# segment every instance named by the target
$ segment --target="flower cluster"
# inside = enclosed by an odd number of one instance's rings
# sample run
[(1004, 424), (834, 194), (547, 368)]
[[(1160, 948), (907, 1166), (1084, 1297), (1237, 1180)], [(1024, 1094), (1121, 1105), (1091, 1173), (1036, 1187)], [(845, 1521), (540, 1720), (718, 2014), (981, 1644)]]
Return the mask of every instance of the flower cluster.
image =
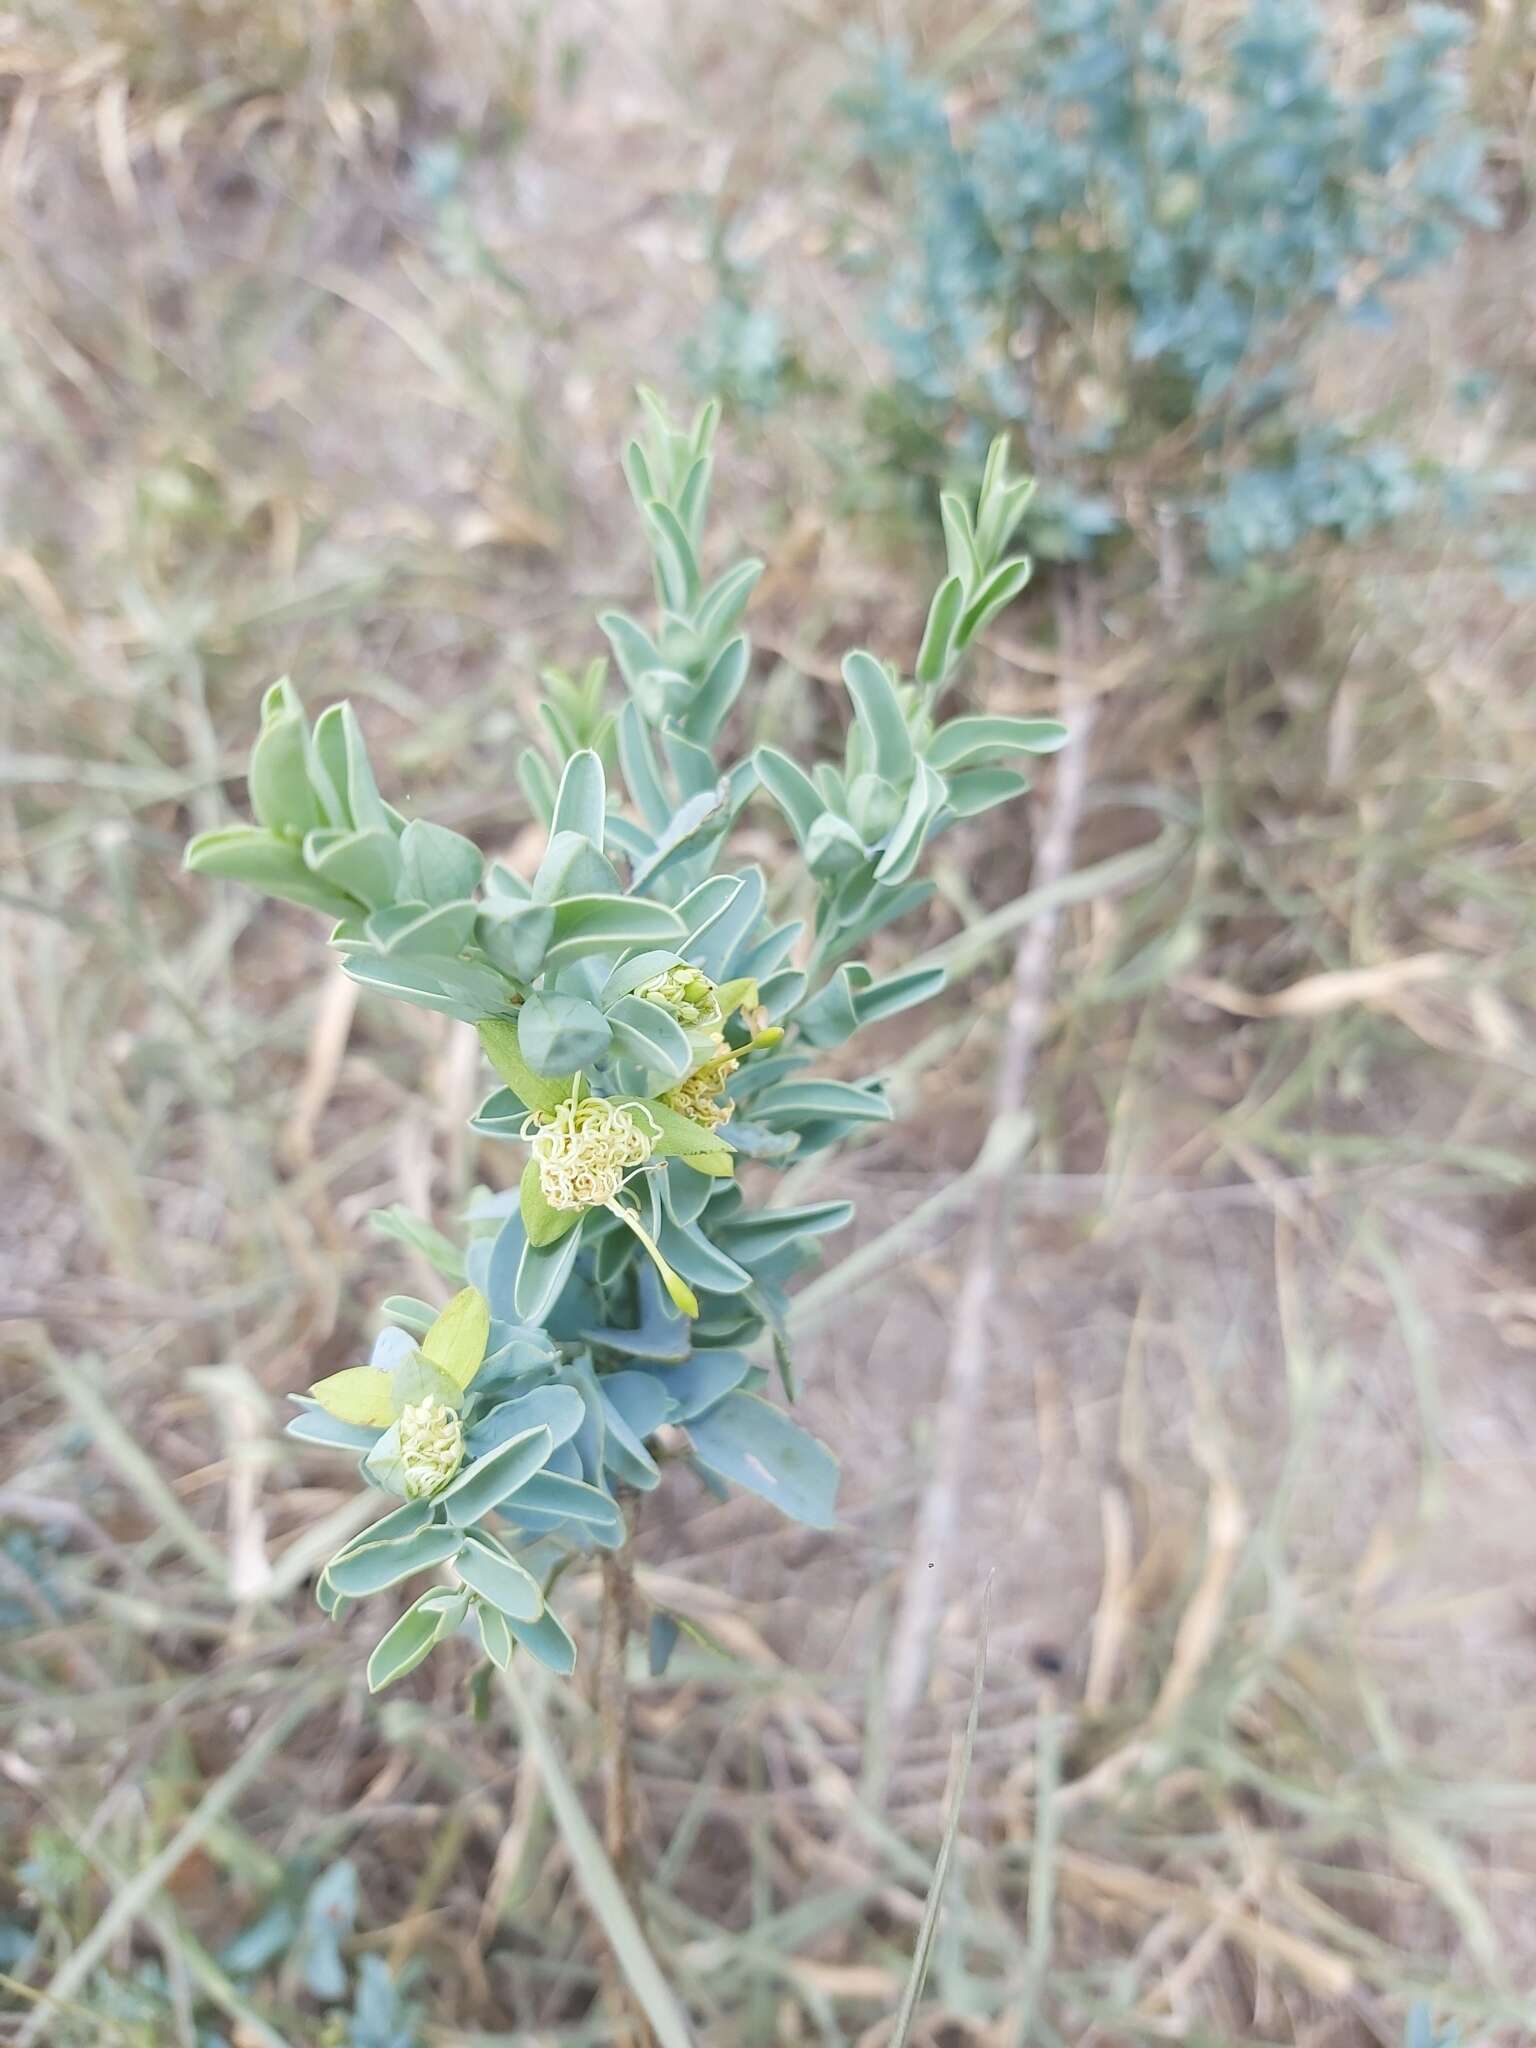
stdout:
[(622, 1103), (592, 1095), (566, 1098), (552, 1111), (531, 1111), (523, 1129), (537, 1166), (540, 1188), (545, 1199), (555, 1210), (572, 1211), (611, 1204), (631, 1171), (647, 1163), (659, 1132), (644, 1102)]
[(458, 1473), (464, 1457), (464, 1432), (460, 1414), (430, 1394), (416, 1403), (403, 1405), (398, 1421), (398, 1445), (402, 1480), (407, 1499), (427, 1498), (445, 1486)]
[(730, 1121), (732, 1107), (725, 1093), (729, 1081), (741, 1063), (723, 1034), (715, 1033), (713, 1040), (714, 1053), (674, 1088), (665, 1092), (661, 1099), (666, 1105), (705, 1129), (713, 1131)]

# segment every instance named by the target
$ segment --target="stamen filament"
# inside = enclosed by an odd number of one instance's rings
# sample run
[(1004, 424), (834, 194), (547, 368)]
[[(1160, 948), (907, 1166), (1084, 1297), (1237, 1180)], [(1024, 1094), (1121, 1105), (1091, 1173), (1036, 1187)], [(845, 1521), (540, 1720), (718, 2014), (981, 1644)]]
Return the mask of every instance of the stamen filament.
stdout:
[(671, 1300), (684, 1315), (696, 1319), (700, 1312), (698, 1298), (666, 1260), (655, 1240), (635, 1213), (613, 1198), (603, 1205), (635, 1234), (655, 1264)]

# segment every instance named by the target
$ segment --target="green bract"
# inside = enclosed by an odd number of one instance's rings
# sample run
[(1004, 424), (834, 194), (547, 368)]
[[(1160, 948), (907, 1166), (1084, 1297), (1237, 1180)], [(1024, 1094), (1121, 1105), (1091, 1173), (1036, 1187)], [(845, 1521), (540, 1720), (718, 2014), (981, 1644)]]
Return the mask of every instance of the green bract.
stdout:
[[(942, 975), (921, 969), (876, 980), (850, 953), (929, 893), (914, 871), (938, 832), (1027, 786), (1007, 762), (1060, 746), (1065, 731), (1050, 721), (939, 715), (940, 698), (966, 648), (1026, 581), (1028, 564), (1005, 550), (1029, 494), (994, 449), (977, 507), (946, 501), (951, 571), (934, 598), (912, 679), (863, 650), (843, 664), (853, 715), (843, 764), (806, 772), (771, 746), (728, 764), (716, 758), (722, 730), (751, 673), (751, 647), (739, 623), (762, 565), (745, 561), (706, 582), (699, 560), (712, 463), (713, 407), (682, 432), (648, 395), (649, 430), (624, 465), (652, 548), (660, 615), (647, 626), (617, 611), (602, 620), (629, 695), (615, 717), (603, 707), (601, 663), (578, 684), (554, 675), (542, 719), (561, 759), (525, 751), (519, 779), (548, 836), (537, 870), (517, 875), (450, 830), (399, 814), (379, 794), (351, 708), (333, 706), (310, 727), (290, 682), (268, 691), (248, 779), (257, 824), (202, 835), (188, 848), (188, 866), (327, 913), (346, 972), (364, 985), (474, 1024), (498, 1082), (471, 1121), (477, 1133), (527, 1148), (516, 1190), (476, 1198), (460, 1246), (396, 1209), (376, 1221), (424, 1255), (460, 1289), (440, 1314), (410, 1297), (390, 1298), (370, 1360), (316, 1382), (289, 1428), (301, 1440), (360, 1453), (362, 1478), (399, 1503), (330, 1561), (318, 1586), (325, 1610), (428, 1573), (438, 1576), (384, 1636), (368, 1665), (375, 1688), (409, 1671), (449, 1634), (467, 1633), (501, 1666), (519, 1649), (561, 1672), (576, 1653), (544, 1594), (563, 1555), (623, 1542), (622, 1490), (655, 1487), (664, 1451), (713, 1489), (741, 1485), (815, 1527), (833, 1523), (837, 1461), (768, 1398), (764, 1352), (788, 1382), (787, 1288), (852, 1210), (841, 1201), (775, 1208), (747, 1198), (736, 1167), (779, 1168), (892, 1113), (878, 1081), (816, 1078), (816, 1053), (936, 991)], [(806, 869), (782, 894), (815, 896), (814, 924), (773, 916), (762, 871), (729, 862), (728, 833), (744, 806), (761, 792), (784, 812)]]

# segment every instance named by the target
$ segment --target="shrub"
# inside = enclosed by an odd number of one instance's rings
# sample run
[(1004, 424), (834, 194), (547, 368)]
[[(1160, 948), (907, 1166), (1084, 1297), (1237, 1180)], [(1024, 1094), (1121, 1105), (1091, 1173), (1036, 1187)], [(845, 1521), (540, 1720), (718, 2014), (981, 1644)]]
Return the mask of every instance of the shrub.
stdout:
[(1483, 142), (1467, 120), (1455, 52), (1469, 31), (1465, 17), (1439, 5), (1413, 8), (1366, 89), (1350, 93), (1331, 80), (1320, 20), (1301, 0), (1255, 0), (1216, 51), (1199, 53), (1177, 29), (1167, 0), (1038, 0), (1016, 56), (980, 84), (983, 109), (960, 120), (899, 52), (883, 52), (869, 88), (849, 97), (869, 156), (897, 209), (872, 265), (884, 282), (880, 326), (896, 375), (875, 412), (904, 465), (975, 461), (991, 434), (1013, 425), (1055, 483), (1034, 505), (1024, 538), (1037, 555), (1068, 561), (1099, 556), (1114, 535), (1171, 519), (1190, 526), (1218, 571), (1292, 550), (1313, 534), (1350, 540), (1400, 515), (1416, 497), (1422, 471), (1372, 423), (1330, 417), (1318, 408), (1307, 366), (1314, 343), (1353, 324), (1364, 347), (1389, 316), (1390, 287), (1446, 263), (1468, 226), (1492, 218), (1479, 188)]
[[(1059, 746), (1064, 730), (1050, 721), (968, 716), (940, 721), (937, 708), (967, 646), (1025, 582), (1028, 563), (1005, 552), (1030, 494), (992, 450), (976, 509), (945, 500), (951, 571), (934, 598), (912, 680), (863, 650), (842, 665), (853, 713), (843, 760), (805, 769), (769, 746), (722, 767), (719, 742), (750, 676), (750, 644), (739, 623), (763, 565), (742, 560), (705, 584), (699, 556), (712, 467), (713, 407), (680, 432), (652, 399), (647, 439), (630, 444), (625, 465), (653, 559), (659, 618), (650, 629), (620, 611), (600, 619), (628, 693), (610, 725), (593, 671), (579, 684), (557, 675), (543, 721), (560, 754), (558, 777), (532, 747), (519, 762), (524, 791), (548, 830), (543, 860), (524, 878), (441, 825), (404, 817), (380, 795), (352, 708), (333, 705), (311, 727), (287, 680), (268, 691), (248, 775), (254, 823), (200, 836), (187, 864), (325, 913), (347, 973), (366, 987), (475, 1025), (499, 1082), (471, 1121), (481, 1136), (527, 1146), (518, 1187), (473, 1201), (462, 1248), (392, 1211), (391, 1228), (418, 1243), (459, 1290), (440, 1313), (414, 1298), (391, 1298), (370, 1360), (322, 1379), (299, 1398), (296, 1438), (361, 1454), (361, 1477), (398, 1503), (327, 1565), (318, 1592), (327, 1611), (430, 1571), (435, 1581), (385, 1634), (368, 1666), (375, 1688), (411, 1670), (445, 1636), (464, 1629), (503, 1667), (519, 1646), (554, 1670), (569, 1671), (576, 1648), (545, 1597), (564, 1556), (624, 1542), (624, 1493), (654, 1488), (670, 1458), (715, 1492), (736, 1484), (816, 1527), (833, 1521), (836, 1459), (766, 1397), (765, 1348), (790, 1389), (786, 1286), (852, 1213), (843, 1201), (775, 1208), (747, 1195), (738, 1166), (766, 1175), (892, 1115), (879, 1081), (816, 1077), (816, 1055), (935, 992), (942, 976), (924, 968), (873, 980), (859, 949), (931, 891), (915, 870), (936, 833), (1028, 787), (1010, 760)], [(816, 903), (811, 924), (773, 917), (763, 873), (728, 862), (731, 827), (760, 790), (784, 811)], [(613, 803), (599, 747), (616, 757), (628, 802)]]

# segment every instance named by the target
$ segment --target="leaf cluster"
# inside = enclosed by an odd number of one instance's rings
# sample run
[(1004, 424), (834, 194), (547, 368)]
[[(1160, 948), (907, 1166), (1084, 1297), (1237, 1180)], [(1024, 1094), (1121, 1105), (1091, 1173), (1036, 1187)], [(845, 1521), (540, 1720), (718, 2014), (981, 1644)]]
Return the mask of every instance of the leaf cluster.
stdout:
[[(973, 641), (1025, 585), (1029, 563), (1008, 548), (1030, 496), (994, 448), (977, 501), (946, 500), (949, 558), (910, 677), (863, 649), (842, 664), (852, 713), (843, 760), (805, 768), (771, 746), (723, 759), (720, 741), (752, 673), (744, 611), (763, 564), (748, 558), (709, 578), (701, 565), (717, 412), (678, 428), (647, 393), (647, 424), (623, 465), (653, 559), (657, 615), (647, 623), (615, 609), (599, 619), (627, 694), (615, 713), (604, 706), (601, 665), (554, 683), (541, 720), (560, 762), (529, 746), (518, 763), (523, 793), (547, 832), (542, 857), (524, 876), (438, 824), (404, 816), (381, 796), (351, 707), (334, 705), (311, 725), (286, 679), (267, 692), (248, 777), (254, 821), (194, 839), (187, 865), (325, 913), (346, 973), (373, 991), (474, 1024), (497, 1080), (471, 1121), (478, 1135), (530, 1146), (517, 1188), (476, 1198), (459, 1244), (395, 1210), (377, 1221), (414, 1244), (460, 1289), (444, 1310), (394, 1296), (370, 1359), (316, 1383), (300, 1401), (292, 1435), (359, 1456), (362, 1478), (398, 1502), (327, 1565), (318, 1592), (328, 1611), (430, 1573), (433, 1580), (385, 1635), (369, 1663), (375, 1688), (409, 1672), (444, 1638), (466, 1632), (503, 1668), (520, 1649), (560, 1673), (573, 1667), (576, 1646), (547, 1601), (564, 1557), (624, 1541), (623, 1494), (655, 1488), (670, 1457), (716, 1492), (741, 1486), (817, 1528), (834, 1522), (837, 1460), (766, 1396), (774, 1361), (788, 1387), (787, 1288), (853, 1211), (839, 1200), (773, 1207), (741, 1183), (743, 1161), (774, 1172), (892, 1116), (880, 1081), (817, 1075), (817, 1055), (937, 991), (943, 976), (926, 968), (875, 979), (858, 951), (930, 892), (915, 870), (937, 834), (1029, 786), (1013, 764), (1065, 740), (1053, 721), (938, 714), (941, 698)], [(730, 831), (748, 803), (765, 797), (781, 810), (804, 858), (784, 893), (814, 900), (810, 917), (776, 917), (763, 870), (730, 859)]]

